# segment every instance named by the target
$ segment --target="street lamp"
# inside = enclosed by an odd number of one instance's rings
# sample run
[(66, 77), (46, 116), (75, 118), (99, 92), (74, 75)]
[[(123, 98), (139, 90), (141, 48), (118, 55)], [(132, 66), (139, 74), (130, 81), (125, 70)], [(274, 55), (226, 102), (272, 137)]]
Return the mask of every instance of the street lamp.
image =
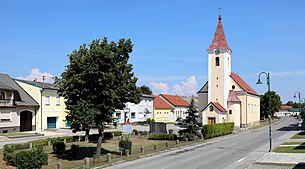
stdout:
[(264, 72), (261, 72), (258, 76), (258, 80), (256, 84), (263, 84), (260, 79), (261, 74), (265, 74), (267, 78), (268, 94), (269, 98), (268, 102), (269, 106), (269, 143), (270, 147), (269, 148), (269, 152), (271, 152), (272, 148), (272, 142), (271, 127), (271, 102), (270, 87), (270, 80), (269, 71), (268, 73)]
[[(299, 98), (299, 116), (298, 116), (300, 120), (301, 110), (301, 92), (297, 91), (294, 93), (293, 99), (294, 98)], [(298, 93), (298, 97), (297, 95)]]

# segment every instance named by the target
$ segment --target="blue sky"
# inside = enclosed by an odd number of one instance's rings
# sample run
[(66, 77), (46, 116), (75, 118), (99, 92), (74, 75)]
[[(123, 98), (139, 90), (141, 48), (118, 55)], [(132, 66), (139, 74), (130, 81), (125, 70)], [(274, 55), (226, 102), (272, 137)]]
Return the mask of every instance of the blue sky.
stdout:
[[(220, 7), (224, 29), (228, 43), (233, 52), (232, 59), (232, 71), (236, 72), (251, 86), (261, 94), (267, 90), (267, 85), (256, 85), (257, 75), (262, 71), (267, 71), (271, 73), (271, 88), (281, 96), (283, 103), (289, 100), (298, 101), (292, 98), (295, 91), (300, 91), (302, 96), (305, 97), (305, 1), (301, 0), (290, 1), (282, 0), (255, 0), (250, 1), (240, 0), (229, 1), (219, 0), (157, 0), (151, 1), (133, 0), (129, 1), (65, 0), (30, 0), (26, 1), (2, 0), (0, 4), (0, 43), (1, 63), (0, 72), (7, 73), (16, 78), (36, 78), (41, 79), (42, 74), (52, 76), (59, 76), (68, 62), (67, 54), (84, 43), (88, 44), (94, 39), (106, 37), (110, 40), (116, 41), (121, 38), (130, 38), (134, 44), (134, 50), (131, 55), (130, 61), (134, 66), (135, 75), (139, 78), (138, 85), (149, 85), (155, 93), (164, 92), (181, 95), (192, 95), (207, 81), (207, 54), (206, 50), (211, 42), (215, 31)], [(261, 80), (266, 83), (266, 77)]]

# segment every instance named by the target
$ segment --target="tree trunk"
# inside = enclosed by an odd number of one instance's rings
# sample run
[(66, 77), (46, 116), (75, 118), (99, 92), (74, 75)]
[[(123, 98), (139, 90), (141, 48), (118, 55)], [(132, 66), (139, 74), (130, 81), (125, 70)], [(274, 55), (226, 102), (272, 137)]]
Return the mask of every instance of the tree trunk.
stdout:
[(86, 129), (85, 132), (85, 142), (89, 142), (89, 137), (90, 129)]
[(100, 157), (101, 153), (102, 142), (103, 140), (104, 134), (103, 136), (104, 127), (102, 126), (103, 127), (99, 127), (98, 132), (99, 130), (99, 139), (98, 139), (96, 152), (95, 159), (98, 161)]

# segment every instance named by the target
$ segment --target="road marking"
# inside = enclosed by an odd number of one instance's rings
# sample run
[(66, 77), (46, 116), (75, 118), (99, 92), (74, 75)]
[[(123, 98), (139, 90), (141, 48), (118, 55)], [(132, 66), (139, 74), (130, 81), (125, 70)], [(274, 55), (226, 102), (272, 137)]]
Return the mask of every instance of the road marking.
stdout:
[(245, 158), (246, 157), (242, 158), (239, 160), (233, 163), (238, 163), (244, 160)]

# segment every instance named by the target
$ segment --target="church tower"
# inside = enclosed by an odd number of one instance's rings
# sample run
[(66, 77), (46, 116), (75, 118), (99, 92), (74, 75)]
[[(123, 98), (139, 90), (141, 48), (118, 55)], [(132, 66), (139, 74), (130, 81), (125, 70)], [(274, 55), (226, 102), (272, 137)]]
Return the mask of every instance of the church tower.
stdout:
[(217, 27), (212, 41), (212, 42), (207, 50), (208, 52), (208, 88), (208, 103), (213, 102), (218, 102), (222, 107), (227, 108), (227, 100), (229, 92), (230, 79), (231, 71), (231, 50), (228, 45), (226, 39), (223, 28), (221, 18), (219, 14)]

